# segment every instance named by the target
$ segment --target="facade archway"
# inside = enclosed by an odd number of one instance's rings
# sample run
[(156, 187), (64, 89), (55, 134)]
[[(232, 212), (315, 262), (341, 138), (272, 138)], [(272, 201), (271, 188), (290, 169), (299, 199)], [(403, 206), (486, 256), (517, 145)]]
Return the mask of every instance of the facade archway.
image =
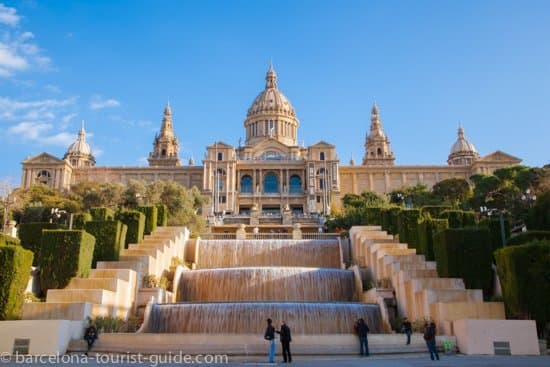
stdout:
[(252, 181), (252, 177), (249, 175), (245, 175), (241, 178), (240, 187), (240, 192), (243, 193), (251, 193), (253, 192)]
[(297, 194), (302, 193), (302, 181), (300, 176), (296, 175), (292, 175), (289, 180), (289, 192), (292, 194)]

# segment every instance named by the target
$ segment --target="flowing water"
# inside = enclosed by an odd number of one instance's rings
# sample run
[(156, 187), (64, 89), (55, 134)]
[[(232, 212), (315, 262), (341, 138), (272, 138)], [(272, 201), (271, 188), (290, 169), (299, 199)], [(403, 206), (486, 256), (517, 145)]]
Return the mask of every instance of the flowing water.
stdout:
[(197, 269), (242, 267), (253, 266), (313, 267), (324, 268), (341, 268), (342, 264), (339, 243), (334, 240), (200, 240), (198, 254)]
[(277, 328), (284, 320), (291, 328), (294, 334), (346, 334), (353, 333), (353, 327), (356, 320), (363, 317), (374, 334), (380, 332), (380, 312), (378, 306), (359, 303), (342, 303), (326, 302), (322, 303), (290, 302), (257, 302), (233, 303), (195, 303), (161, 304), (153, 306), (148, 332), (163, 333), (224, 333), (239, 334), (250, 333), (262, 335), (265, 330), (267, 318), (271, 318)]
[(287, 301), (330, 302), (338, 301), (345, 302), (353, 301), (354, 289), (354, 279), (353, 272), (344, 270), (336, 269), (297, 267), (248, 267), (244, 268), (209, 269), (183, 272), (178, 291), (178, 301), (197, 302)]
[(196, 265), (199, 270), (184, 271), (178, 285), (178, 299), (181, 303), (152, 305), (144, 331), (155, 333), (225, 333), (234, 334), (253, 333), (263, 335), (267, 318), (272, 318), (276, 327), (285, 320), (294, 334), (353, 334), (353, 326), (357, 319), (364, 317), (373, 333), (380, 332), (381, 317), (378, 305), (353, 302), (355, 289), (353, 272), (342, 270), (342, 258), (338, 241), (332, 240), (199, 240)]

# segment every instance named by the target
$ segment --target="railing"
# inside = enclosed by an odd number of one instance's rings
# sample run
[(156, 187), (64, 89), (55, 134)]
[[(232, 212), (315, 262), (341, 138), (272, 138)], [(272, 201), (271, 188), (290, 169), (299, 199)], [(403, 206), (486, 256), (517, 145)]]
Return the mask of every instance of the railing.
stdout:
[(256, 234), (252, 233), (248, 233), (247, 232), (246, 237), (247, 240), (256, 239), (262, 240), (267, 239), (292, 239), (292, 234), (290, 233), (258, 233)]
[(236, 239), (236, 233), (201, 233), (199, 237), (204, 240), (213, 240), (232, 239)]
[(329, 240), (338, 239), (339, 235), (338, 233), (323, 233), (307, 232), (303, 232), (302, 235), (302, 239), (308, 239), (325, 240)]

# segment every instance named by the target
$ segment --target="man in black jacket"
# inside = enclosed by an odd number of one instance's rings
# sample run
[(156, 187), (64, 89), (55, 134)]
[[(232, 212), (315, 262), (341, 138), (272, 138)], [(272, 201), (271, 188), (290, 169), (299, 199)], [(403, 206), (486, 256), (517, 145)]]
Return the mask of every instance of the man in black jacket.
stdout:
[(291, 363), (292, 361), (291, 354), (290, 350), (291, 334), (290, 328), (286, 325), (285, 321), (283, 321), (279, 331), (276, 332), (281, 335), (280, 336), (280, 342), (281, 340), (283, 359), (284, 363)]
[(355, 327), (355, 331), (359, 338), (360, 344), (360, 355), (370, 356), (369, 355), (368, 338), (367, 336), (370, 331), (368, 326), (363, 318), (361, 318), (356, 322)]

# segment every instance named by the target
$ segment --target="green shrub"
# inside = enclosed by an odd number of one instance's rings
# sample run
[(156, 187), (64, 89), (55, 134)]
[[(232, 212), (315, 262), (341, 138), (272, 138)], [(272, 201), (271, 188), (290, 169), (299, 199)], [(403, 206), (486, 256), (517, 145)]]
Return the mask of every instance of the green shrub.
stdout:
[(0, 246), (0, 320), (15, 319), (19, 318), (24, 299), (24, 292), (30, 277), (30, 271), (33, 260), (33, 253), (18, 246)]
[(121, 251), (126, 245), (126, 237), (127, 235), (128, 227), (125, 223), (124, 225), (121, 221), (121, 228), (119, 241), (121, 245)]
[(395, 235), (399, 233), (398, 226), (398, 219), (399, 213), (402, 209), (399, 207), (392, 207), (385, 211), (384, 214), (384, 225), (385, 225), (387, 229), (384, 229), (390, 234), (391, 234)]
[(40, 257), (39, 264), (41, 270), (40, 275), (42, 290), (62, 288), (68, 285), (71, 278), (76, 277), (87, 277), (91, 268), (95, 244), (95, 238), (90, 234), (81, 230), (44, 230), (42, 238), (42, 249)]
[(507, 316), (513, 318), (528, 318), (536, 320), (540, 336), (543, 330), (550, 320), (550, 240), (536, 240), (522, 245), (504, 247), (495, 252), (498, 273), (502, 287)]
[(20, 240), (17, 238), (9, 236), (5, 234), (0, 233), (0, 245), (16, 246), (20, 245)]
[(399, 212), (398, 218), (398, 222), (399, 238), (400, 243), (407, 243), (409, 246), (409, 248), (418, 248), (418, 229), (417, 227), (420, 216), (420, 209), (406, 209)]
[(51, 208), (44, 207), (40, 206), (33, 207), (27, 207), (23, 212), (19, 220), (20, 223), (26, 223), (45, 222), (49, 222), (51, 215)]
[(156, 205), (157, 209), (157, 226), (163, 226), (161, 227), (167, 226), (168, 220), (168, 210), (167, 206), (163, 204), (158, 204), (160, 205)]
[(143, 240), (145, 221), (145, 216), (141, 212), (135, 210), (119, 212), (116, 215), (116, 220), (119, 220), (127, 226), (127, 231), (125, 243), (126, 249), (130, 243), (136, 244), (139, 243)]
[(441, 213), (439, 218), (442, 219), (446, 219), (448, 220), (449, 228), (462, 228), (463, 226), (463, 211), (459, 210), (446, 210), (442, 212)]
[(93, 220), (92, 215), (88, 212), (83, 212), (81, 213), (75, 214), (73, 217), (73, 229), (84, 229), (85, 223)]
[(93, 221), (106, 221), (113, 220), (114, 218), (114, 213), (110, 208), (104, 207), (94, 207), (89, 209)]
[(451, 210), (451, 206), (441, 205), (430, 205), (428, 206), (424, 206), (420, 209), (421, 211), (421, 215), (424, 216), (428, 216), (428, 215), (432, 218), (439, 218), (442, 212), (447, 210)]
[(445, 219), (433, 219), (430, 217), (426, 217), (418, 223), (418, 244), (417, 253), (425, 255), (426, 260), (431, 261), (435, 260), (433, 245), (433, 235), (438, 232), (448, 229), (448, 221)]
[(528, 242), (535, 240), (550, 240), (550, 231), (526, 231), (528, 232), (523, 232), (509, 239), (506, 244), (508, 246), (513, 246), (522, 245)]
[[(500, 218), (496, 217), (491, 217), (489, 218), (482, 218), (479, 222), (479, 226), (488, 228), (490, 232), (491, 240), (491, 245), (493, 252), (503, 246), (501, 229)], [(510, 222), (508, 218), (504, 218), (505, 231), (504, 235), (506, 241), (510, 236)], [(508, 242), (505, 243), (508, 245)]]
[(462, 222), (463, 227), (475, 226), (476, 224), (476, 219), (475, 212), (473, 211), (463, 211), (463, 215)]
[(381, 208), (379, 207), (366, 207), (364, 209), (366, 213), (367, 222), (364, 224), (373, 225), (381, 225)]
[(86, 231), (95, 237), (96, 243), (95, 241), (92, 266), (95, 267), (97, 261), (118, 261), (120, 252), (120, 250), (124, 248), (125, 240), (121, 235), (123, 224), (119, 221), (91, 221), (86, 223), (85, 228)]
[(493, 278), (492, 263), (493, 257), (490, 242), (490, 236), (488, 228), (457, 228), (447, 229), (433, 234), (434, 252), (439, 277), (458, 277), (463, 279), (467, 288), (476, 289), (483, 289), (487, 296), (492, 289), (492, 282)]
[(55, 223), (42, 222), (37, 223), (24, 223), (20, 224), (18, 230), (19, 234), (19, 238), (23, 247), (33, 252), (34, 256), (33, 265), (37, 265), (40, 257), (40, 253), (42, 245), (42, 231), (45, 229), (59, 229), (61, 226)]
[(140, 206), (136, 209), (145, 215), (145, 221), (144, 234), (149, 235), (156, 229), (157, 225), (157, 219), (158, 215), (156, 206)]

